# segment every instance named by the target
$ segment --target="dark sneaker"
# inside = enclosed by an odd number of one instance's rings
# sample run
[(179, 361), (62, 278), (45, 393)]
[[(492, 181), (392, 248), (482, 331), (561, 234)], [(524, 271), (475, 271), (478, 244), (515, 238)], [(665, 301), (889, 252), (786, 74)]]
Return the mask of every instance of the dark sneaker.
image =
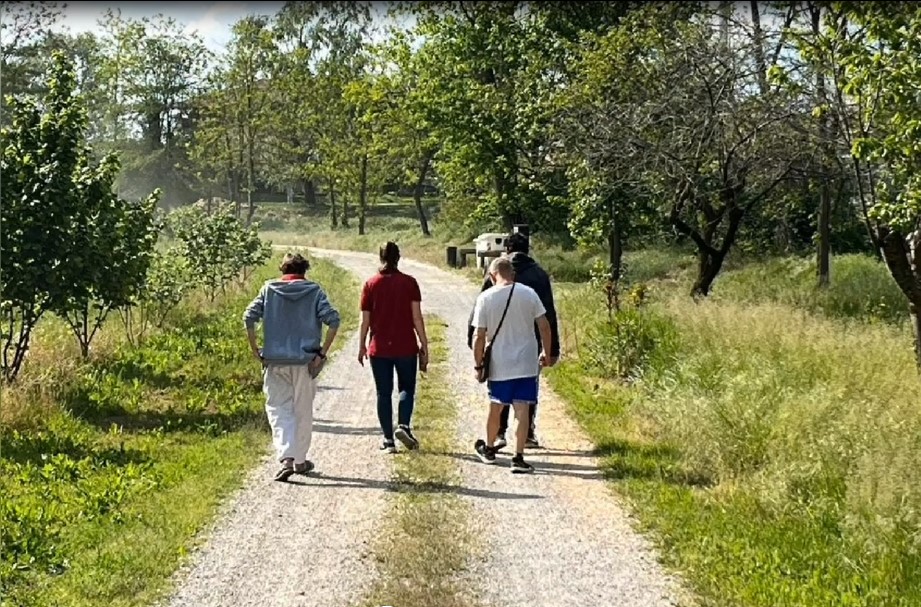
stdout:
[(526, 439), (525, 447), (531, 449), (536, 449), (541, 447), (538, 441), (535, 436), (531, 436)]
[(299, 474), (306, 475), (313, 471), (315, 467), (314, 463), (308, 460), (301, 464), (294, 464), (294, 473)]
[(534, 473), (534, 467), (525, 461), (522, 456), (516, 456), (512, 459), (511, 466), (511, 472), (517, 474)]
[(413, 434), (408, 426), (404, 425), (399, 425), (395, 432), (395, 438), (399, 440), (407, 449), (412, 450), (418, 449), (419, 445), (419, 442)]
[(494, 464), (496, 460), (496, 449), (488, 447), (483, 439), (478, 439), (475, 444), (475, 450), (480, 460), (485, 464)]
[(380, 448), (381, 450), (392, 454), (396, 454), (397, 450), (394, 440), (384, 440)]
[(293, 475), (295, 471), (293, 466), (282, 466), (276, 473), (273, 480), (280, 482), (286, 482)]
[(499, 434), (495, 442), (494, 446), (496, 451), (500, 451), (507, 446), (507, 442), (504, 434)]

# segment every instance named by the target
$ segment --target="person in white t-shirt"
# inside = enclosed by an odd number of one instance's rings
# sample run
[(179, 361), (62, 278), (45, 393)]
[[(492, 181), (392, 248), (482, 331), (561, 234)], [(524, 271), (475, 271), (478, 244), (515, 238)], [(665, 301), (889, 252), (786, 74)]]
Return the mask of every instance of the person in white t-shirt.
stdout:
[[(501, 257), (493, 260), (488, 270), (494, 286), (480, 293), (475, 304), (472, 325), (475, 330), (474, 357), (477, 371), (482, 369), (487, 340), (491, 345), (490, 363), (487, 382), (490, 402), (486, 440), (478, 439), (475, 444), (477, 455), (484, 463), (491, 464), (496, 462), (496, 450), (494, 445), (498, 435), (501, 413), (504, 407), (512, 406), (517, 423), (515, 455), (511, 463), (512, 473), (533, 472), (533, 467), (525, 461), (523, 456), (529, 428), (529, 410), (537, 401), (539, 370), (550, 364), (551, 328), (546, 316), (546, 311), (538, 295), (532, 288), (514, 281), (514, 271), (510, 258)], [(534, 337), (535, 321), (540, 332), (541, 352)]]

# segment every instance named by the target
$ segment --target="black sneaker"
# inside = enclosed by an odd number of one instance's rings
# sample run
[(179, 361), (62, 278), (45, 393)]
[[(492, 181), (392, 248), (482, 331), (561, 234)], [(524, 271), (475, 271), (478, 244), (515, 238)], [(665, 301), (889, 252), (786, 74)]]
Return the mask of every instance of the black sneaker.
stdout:
[(483, 439), (478, 439), (475, 443), (475, 450), (480, 460), (485, 464), (494, 464), (496, 460), (496, 449), (488, 447)]
[(507, 446), (507, 441), (504, 434), (499, 434), (495, 442), (494, 446), (496, 451), (500, 451)]
[(526, 448), (533, 449), (537, 449), (541, 447), (538, 441), (535, 436), (531, 436), (526, 439), (526, 445), (525, 443)]
[(533, 473), (535, 468), (524, 460), (523, 456), (515, 456), (511, 462), (511, 472), (517, 474)]
[(404, 425), (399, 425), (395, 432), (395, 438), (399, 440), (407, 449), (412, 450), (418, 449), (419, 445), (419, 441), (414, 436), (408, 426)]
[(314, 463), (307, 459), (304, 463), (300, 464), (294, 464), (294, 474), (306, 475), (313, 471), (315, 467)]
[(380, 448), (381, 450), (391, 454), (396, 454), (397, 450), (394, 440), (384, 440)]
[(280, 482), (286, 482), (293, 475), (295, 471), (293, 465), (291, 466), (283, 465), (276, 473), (273, 480)]

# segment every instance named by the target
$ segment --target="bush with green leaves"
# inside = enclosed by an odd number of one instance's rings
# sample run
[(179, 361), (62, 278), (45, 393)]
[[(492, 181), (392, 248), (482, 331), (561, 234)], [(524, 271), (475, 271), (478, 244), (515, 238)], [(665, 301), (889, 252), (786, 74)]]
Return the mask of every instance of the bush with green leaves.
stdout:
[(668, 367), (677, 353), (679, 331), (673, 321), (653, 309), (637, 305), (643, 296), (641, 285), (630, 294), (631, 304), (613, 312), (610, 321), (601, 323), (591, 331), (586, 346), (585, 367), (602, 376), (627, 381), (638, 380), (651, 371), (660, 371)]
[(57, 311), (69, 319), (85, 355), (90, 341), (109, 310), (126, 302), (142, 280), (157, 233), (152, 221), (156, 194), (137, 204), (122, 201), (113, 192), (112, 185), (118, 169), (117, 157), (109, 155), (97, 163), (87, 140), (88, 121), (85, 103), (79, 94), (74, 65), (63, 53), (56, 53), (47, 74), (45, 91), (41, 98), (10, 99), (11, 122), (1, 132), (3, 186), (0, 191), (0, 219), (4, 227), (0, 244), (0, 338), (2, 342), (2, 376), (7, 382), (16, 379), (28, 353), (33, 329), (47, 311)]
[(271, 254), (271, 244), (260, 239), (257, 224), (246, 225), (236, 214), (233, 205), (223, 205), (210, 213), (199, 205), (178, 208), (168, 216), (167, 223), (170, 231), (180, 243), (180, 248), (190, 267), (213, 301), (219, 291), (223, 293), (227, 284), (236, 279), (245, 279), (253, 269), (264, 263)]
[(151, 328), (161, 328), (171, 311), (179, 305), (185, 296), (195, 285), (188, 261), (178, 247), (172, 247), (155, 253), (147, 271), (143, 288), (135, 295), (130, 304), (119, 309), (128, 342), (136, 346), (140, 345)]

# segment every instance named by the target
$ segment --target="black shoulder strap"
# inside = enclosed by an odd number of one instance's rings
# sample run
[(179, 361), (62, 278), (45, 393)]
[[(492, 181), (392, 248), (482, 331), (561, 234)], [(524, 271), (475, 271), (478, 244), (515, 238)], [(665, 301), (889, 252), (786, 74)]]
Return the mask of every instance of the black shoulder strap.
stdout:
[(515, 286), (516, 283), (513, 283), (502, 315), (499, 323), (493, 336), (491, 341), (495, 341), (497, 336), (506, 316)]

